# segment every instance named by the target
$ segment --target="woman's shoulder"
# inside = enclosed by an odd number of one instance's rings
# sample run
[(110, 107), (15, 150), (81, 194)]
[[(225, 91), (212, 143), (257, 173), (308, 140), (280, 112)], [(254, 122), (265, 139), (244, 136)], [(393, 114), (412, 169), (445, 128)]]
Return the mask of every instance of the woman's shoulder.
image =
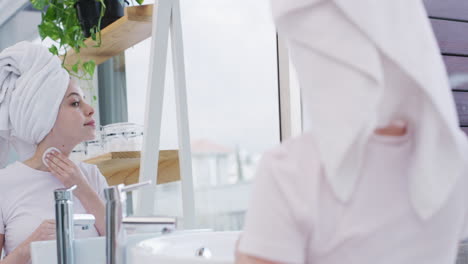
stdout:
[(271, 176), (276, 178), (277, 181), (291, 183), (298, 183), (306, 181), (310, 181), (317, 182), (321, 175), (321, 163), (314, 138), (310, 133), (305, 133), (301, 135), (284, 141), (278, 146), (267, 151), (263, 155), (259, 165), (259, 174), (262, 171), (268, 171)]
[(98, 168), (95, 164), (92, 164), (80, 161), (75, 161), (77, 162), (74, 162), (79, 168), (87, 172), (94, 172), (99, 169)]
[(0, 170), (0, 201), (2, 200), (1, 198), (2, 194), (6, 194), (21, 182), (23, 177), (19, 177), (22, 173), (23, 168), (19, 162), (14, 162), (1, 169)]
[(10, 171), (15, 170), (19, 167), (20, 167), (21, 163), (22, 162), (16, 161), (14, 162), (13, 162), (5, 166), (5, 167), (0, 169), (0, 173), (6, 172)]
[[(299, 219), (306, 221), (310, 221), (310, 212), (316, 211), (319, 192), (324, 175), (322, 171), (321, 161), (313, 135), (308, 133), (305, 133), (301, 135), (284, 141), (278, 146), (264, 153), (264, 154), (258, 166), (255, 181), (255, 188), (257, 195), (264, 195), (272, 197), (278, 196), (290, 207), (290, 211)], [(268, 206), (265, 202), (265, 206)]]
[(80, 161), (75, 162), (75, 163), (82, 171), (88, 179), (89, 180), (94, 180), (100, 177), (101, 174), (99, 169), (97, 165), (87, 163)]
[(0, 169), (0, 182), (6, 180), (11, 180), (12, 178), (6, 176), (9, 176), (21, 174), (21, 173), (23, 169), (20, 162), (17, 161), (17, 162), (12, 163), (3, 168)]
[(100, 171), (97, 165), (87, 163), (79, 161), (74, 163), (80, 168), (87, 179), (89, 183), (91, 183), (95, 189), (99, 192), (101, 192), (101, 189), (107, 187), (107, 182), (105, 178)]
[(263, 156), (263, 160), (273, 161), (277, 164), (288, 163), (294, 163), (299, 166), (310, 165), (315, 166), (319, 166), (320, 162), (318, 151), (313, 135), (310, 133), (304, 133), (305, 134), (285, 140), (280, 145), (273, 148), (265, 152)]

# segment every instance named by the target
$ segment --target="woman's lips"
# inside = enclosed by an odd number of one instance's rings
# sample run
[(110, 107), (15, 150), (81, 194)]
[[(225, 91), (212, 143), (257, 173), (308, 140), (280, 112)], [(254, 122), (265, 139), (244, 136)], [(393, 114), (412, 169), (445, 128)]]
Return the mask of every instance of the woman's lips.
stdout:
[(95, 127), (95, 121), (93, 121), (95, 120), (91, 121), (85, 124), (85, 126), (90, 126)]

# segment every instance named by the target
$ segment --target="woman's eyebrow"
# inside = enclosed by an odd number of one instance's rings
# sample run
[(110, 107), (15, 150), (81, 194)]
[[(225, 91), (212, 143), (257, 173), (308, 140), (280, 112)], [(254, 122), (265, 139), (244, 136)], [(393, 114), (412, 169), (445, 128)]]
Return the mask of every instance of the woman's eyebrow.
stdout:
[(67, 97), (67, 98), (74, 95), (82, 97), (81, 96), (81, 95), (75, 92), (70, 93)]

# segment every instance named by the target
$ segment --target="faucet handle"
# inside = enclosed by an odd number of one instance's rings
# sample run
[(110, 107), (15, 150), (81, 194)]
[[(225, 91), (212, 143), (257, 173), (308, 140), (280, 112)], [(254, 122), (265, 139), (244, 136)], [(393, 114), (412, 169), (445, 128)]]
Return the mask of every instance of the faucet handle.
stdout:
[(120, 187), (120, 191), (123, 192), (129, 192), (140, 188), (151, 184), (152, 182), (153, 181), (150, 180), (146, 181), (139, 183), (118, 187)]
[(153, 182), (151, 180), (143, 182), (126, 186), (122, 184), (115, 186), (111, 186), (104, 189), (104, 194), (106, 201), (106, 216), (114, 214), (110, 211), (119, 211), (120, 218), (126, 217), (127, 213), (127, 195), (126, 193), (137, 189), (150, 184)]
[(61, 188), (54, 190), (54, 194), (55, 200), (71, 200), (72, 198), (72, 192), (77, 188), (77, 184), (72, 186), (68, 188)]
[(105, 189), (104, 190), (105, 197), (107, 201), (124, 200), (126, 199), (126, 192), (129, 192), (140, 188), (147, 185), (151, 184), (152, 182), (151, 180), (143, 182), (129, 185), (120, 184), (115, 186), (111, 186)]

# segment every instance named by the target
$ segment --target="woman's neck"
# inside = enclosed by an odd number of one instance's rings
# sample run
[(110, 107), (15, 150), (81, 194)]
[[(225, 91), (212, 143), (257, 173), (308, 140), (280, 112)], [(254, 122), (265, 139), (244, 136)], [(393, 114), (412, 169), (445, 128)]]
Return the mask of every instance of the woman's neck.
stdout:
[(76, 145), (60, 143), (56, 142), (52, 143), (45, 140), (39, 144), (33, 156), (29, 159), (23, 162), (23, 163), (31, 168), (38, 170), (45, 171), (50, 171), (48, 167), (43, 163), (42, 157), (44, 153), (48, 148), (53, 147), (59, 149), (62, 154), (68, 157), (73, 149)]

